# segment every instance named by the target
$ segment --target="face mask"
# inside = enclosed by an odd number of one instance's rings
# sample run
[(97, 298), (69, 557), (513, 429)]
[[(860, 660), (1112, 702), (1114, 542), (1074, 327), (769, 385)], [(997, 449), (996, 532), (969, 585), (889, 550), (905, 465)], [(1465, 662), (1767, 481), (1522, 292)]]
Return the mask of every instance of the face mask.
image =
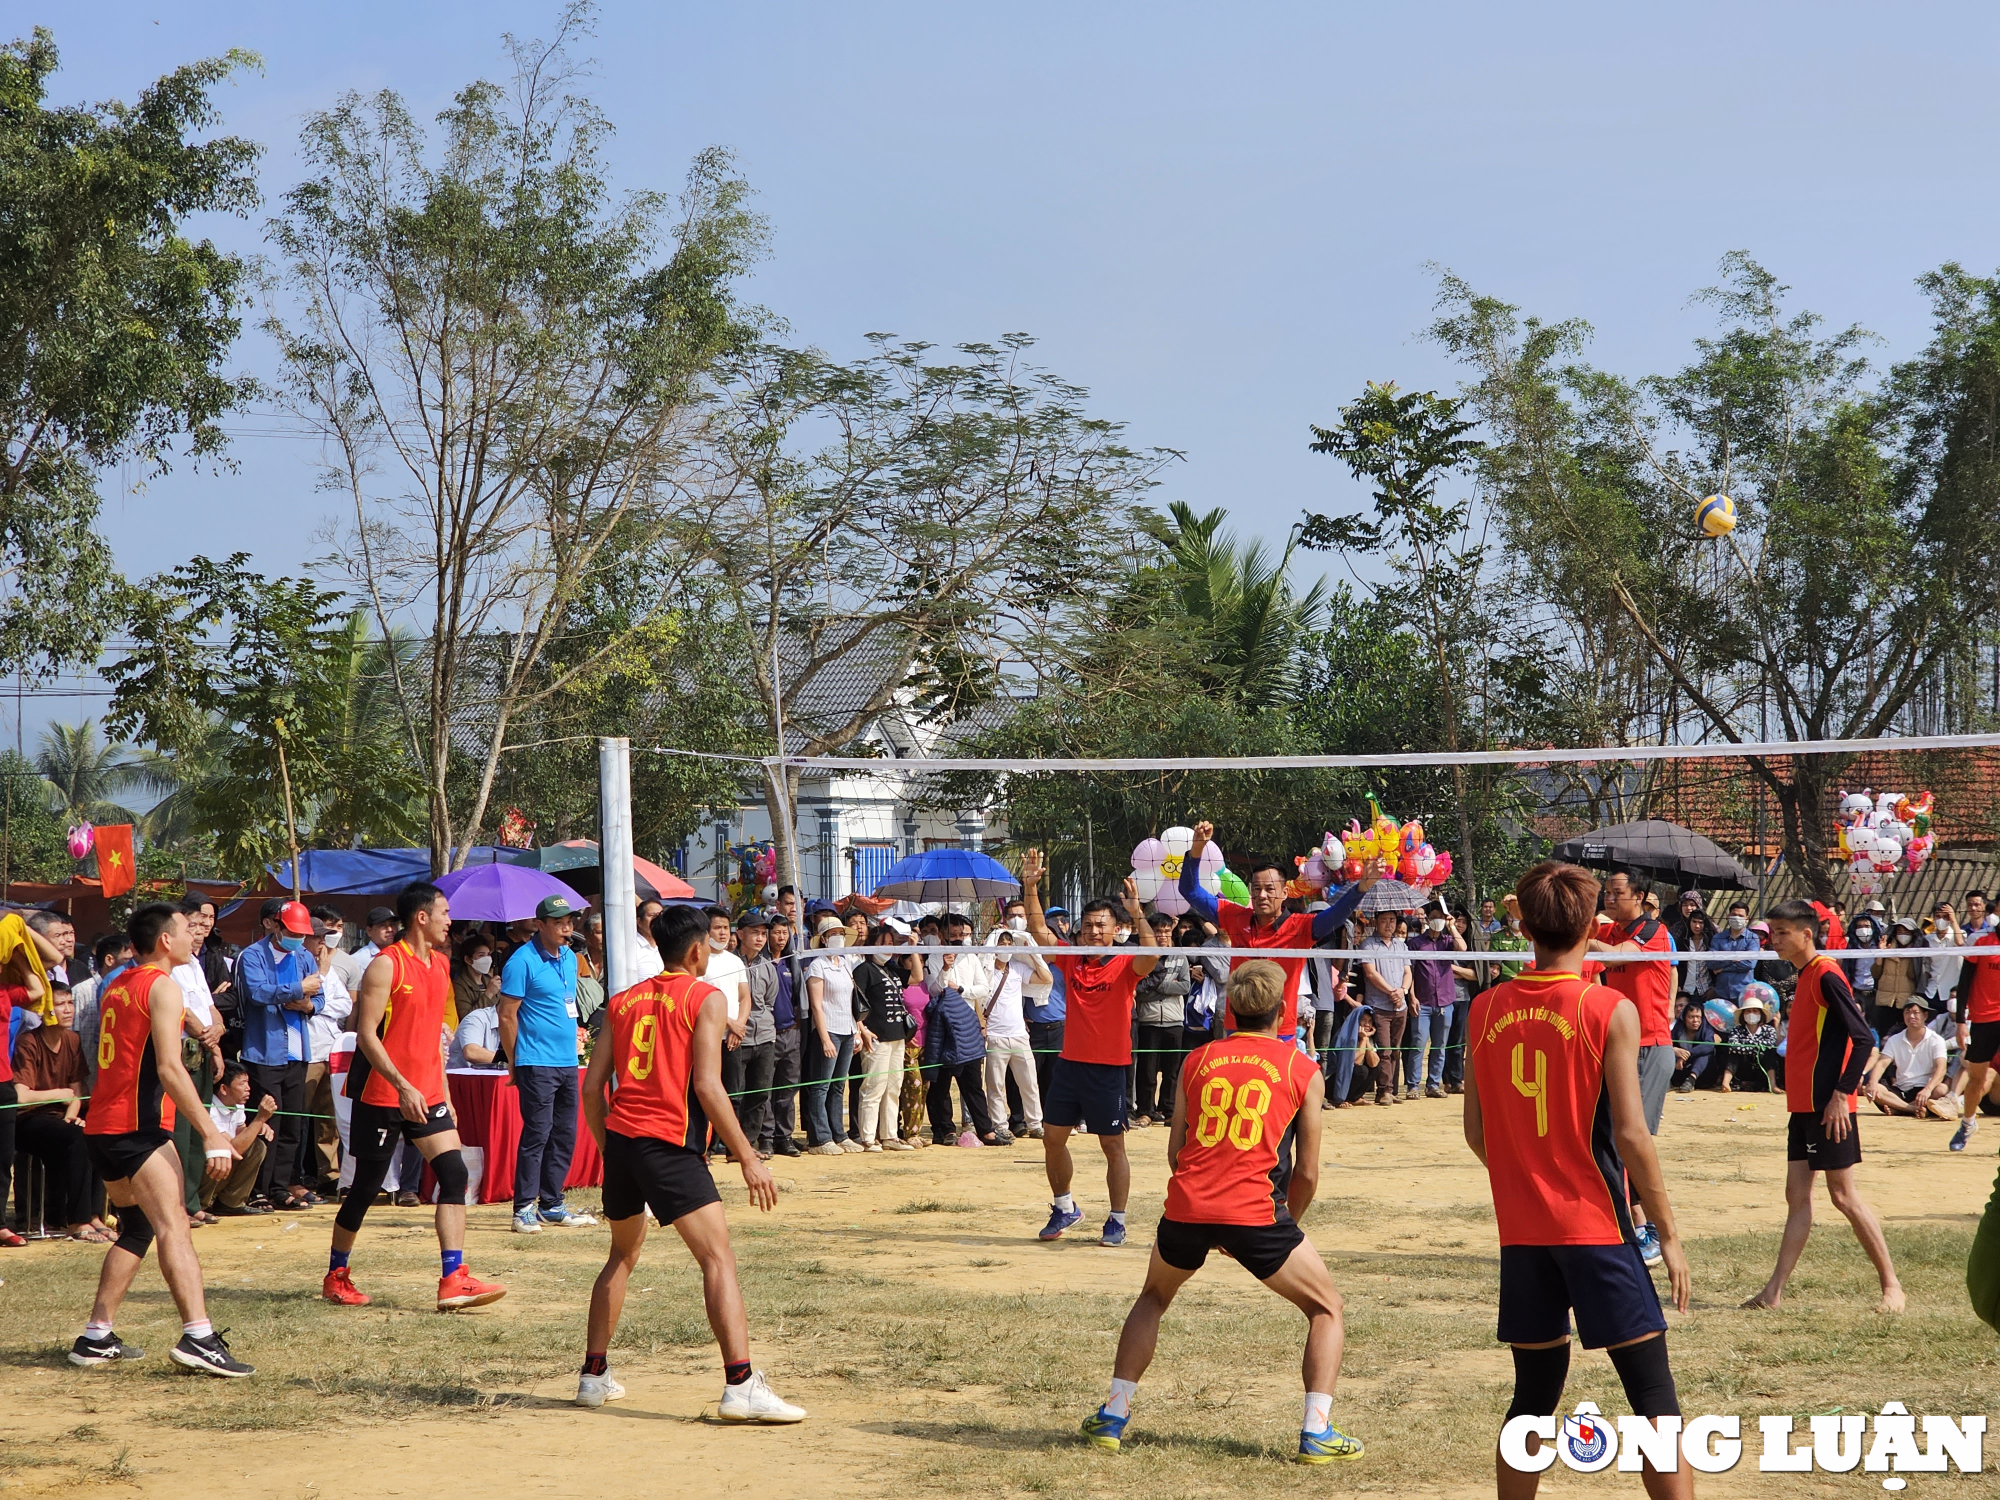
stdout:
[(1443, 932), (1446, 926), (1445, 920), (1441, 918), (1434, 918), (1427, 922), (1427, 929), (1433, 934), (1438, 934)]
[(1748, 923), (1747, 917), (1739, 915), (1732, 915), (1727, 920), (1728, 929), (1732, 933), (1740, 933), (1746, 930)]
[(710, 935), (708, 942), (710, 949), (716, 952), (722, 952), (728, 950), (729, 944), (727, 937), (720, 939)]
[(821, 946), (825, 949), (839, 949), (844, 947), (846, 940), (845, 933), (832, 933), (822, 939)]
[(1017, 933), (1025, 933), (1029, 927), (1025, 916), (1015, 916), (1008, 919), (1007, 925), (1010, 930)]
[(1123, 944), (1130, 940), (1132, 936), (1132, 930), (1128, 927), (1122, 926), (1116, 929), (1116, 943)]
[(1894, 939), (1897, 946), (1910, 946), (1913, 941), (1913, 935), (1907, 932), (1899, 932)]
[(1865, 944), (1873, 941), (1875, 936), (1873, 926), (1862, 925), (1855, 928), (1854, 935), (1858, 941)]
[(290, 934), (282, 934), (278, 940), (278, 944), (281, 949), (287, 952), (297, 952), (303, 947), (303, 938)]
[(482, 953), (469, 960), (468, 965), (473, 972), (483, 975), (490, 973), (494, 959), (490, 953)]

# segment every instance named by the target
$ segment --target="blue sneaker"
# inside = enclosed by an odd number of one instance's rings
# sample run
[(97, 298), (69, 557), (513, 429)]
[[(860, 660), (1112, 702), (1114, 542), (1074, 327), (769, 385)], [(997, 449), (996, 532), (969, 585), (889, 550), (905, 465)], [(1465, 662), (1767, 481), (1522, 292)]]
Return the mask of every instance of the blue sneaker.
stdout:
[(1362, 1457), (1365, 1451), (1361, 1443), (1330, 1425), (1321, 1432), (1301, 1431), (1299, 1449), (1295, 1462), (1304, 1465), (1316, 1465)]
[(1123, 1246), (1126, 1241), (1126, 1224), (1121, 1220), (1107, 1219), (1100, 1236), (1100, 1245), (1114, 1247)]
[(512, 1223), (513, 1233), (537, 1233), (541, 1231), (541, 1226), (533, 1205), (517, 1211), (513, 1216)]
[(1650, 1222), (1637, 1227), (1636, 1238), (1644, 1263), (1648, 1266), (1659, 1265), (1663, 1259), (1663, 1253), (1657, 1231)]
[(1040, 1232), (1039, 1238), (1044, 1241), (1053, 1241), (1059, 1239), (1064, 1231), (1081, 1222), (1083, 1215), (1080, 1208), (1074, 1208), (1066, 1212), (1052, 1204), (1051, 1214), (1047, 1223)]
[(1949, 1144), (1949, 1149), (1954, 1152), (1963, 1152), (1968, 1146), (1972, 1136), (1977, 1127), (1975, 1119), (1969, 1115), (1962, 1119)]
[(552, 1208), (538, 1210), (539, 1223), (565, 1227), (585, 1227), (594, 1225), (598, 1222), (595, 1217), (586, 1213), (578, 1213), (571, 1210), (564, 1204), (559, 1204)]
[(1129, 1415), (1122, 1417), (1110, 1414), (1101, 1406), (1097, 1411), (1083, 1421), (1080, 1431), (1092, 1445), (1114, 1452), (1120, 1450), (1123, 1433), (1129, 1421)]

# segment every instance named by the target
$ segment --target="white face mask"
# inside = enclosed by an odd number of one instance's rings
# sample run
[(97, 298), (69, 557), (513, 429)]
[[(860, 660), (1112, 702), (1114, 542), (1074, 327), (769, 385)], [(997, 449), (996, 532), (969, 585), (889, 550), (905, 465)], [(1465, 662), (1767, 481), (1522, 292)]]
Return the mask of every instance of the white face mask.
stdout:
[(1446, 921), (1442, 918), (1432, 918), (1427, 923), (1427, 929), (1433, 934), (1438, 934), (1443, 932), (1446, 926)]
[(1132, 928), (1125, 926), (1121, 926), (1116, 929), (1116, 942), (1120, 944), (1128, 942), (1132, 936)]
[(821, 940), (821, 946), (825, 949), (839, 949), (845, 946), (846, 938), (844, 932), (831, 932)]
[(1025, 916), (1013, 916), (1008, 919), (1007, 925), (1010, 930), (1017, 933), (1027, 932), (1028, 924)]
[(1727, 920), (1728, 930), (1732, 933), (1740, 933), (1746, 930), (1748, 923), (1747, 916), (1739, 915), (1730, 915)]
[(472, 971), (481, 975), (490, 974), (493, 962), (491, 953), (481, 953), (468, 961), (468, 966)]
[(708, 943), (711, 950), (717, 952), (727, 951), (730, 946), (728, 937), (718, 938), (712, 935), (708, 939)]

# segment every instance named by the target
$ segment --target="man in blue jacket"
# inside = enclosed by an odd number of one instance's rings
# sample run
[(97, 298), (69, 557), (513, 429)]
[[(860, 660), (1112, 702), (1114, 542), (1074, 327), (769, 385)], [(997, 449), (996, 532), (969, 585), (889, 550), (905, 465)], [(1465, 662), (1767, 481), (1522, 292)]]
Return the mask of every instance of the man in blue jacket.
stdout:
[(302, 948), (304, 937), (313, 931), (309, 909), (302, 903), (272, 897), (260, 910), (265, 937), (242, 953), (239, 960), (240, 1008), (244, 1029), (241, 1057), (251, 1076), (253, 1097), (268, 1096), (277, 1102), (276, 1137), (261, 1169), (253, 1205), (299, 1210), (324, 1201), (296, 1179), (305, 1124), (307, 1063), (311, 1054), (307, 1020), (322, 1009), (321, 980), (314, 958)]
[(993, 1133), (985, 1102), (984, 1077), (986, 1042), (982, 1019), (957, 986), (933, 981), (934, 995), (926, 1012), (921, 1072), (928, 1082), (927, 1105), (935, 1144), (950, 1145), (956, 1138), (950, 1084), (957, 1081), (969, 1132), (963, 1143), (978, 1146), (979, 1138)]

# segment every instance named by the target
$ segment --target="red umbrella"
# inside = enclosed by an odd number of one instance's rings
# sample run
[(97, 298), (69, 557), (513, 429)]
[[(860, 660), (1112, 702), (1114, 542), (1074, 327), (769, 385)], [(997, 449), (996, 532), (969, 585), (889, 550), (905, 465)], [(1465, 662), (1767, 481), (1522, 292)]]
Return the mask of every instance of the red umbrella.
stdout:
[[(633, 860), (636, 892), (640, 899), (671, 900), (689, 900), (697, 897), (693, 887), (671, 872), (651, 862), (635, 856)], [(598, 851), (597, 841), (585, 839), (573, 839), (554, 847)]]

